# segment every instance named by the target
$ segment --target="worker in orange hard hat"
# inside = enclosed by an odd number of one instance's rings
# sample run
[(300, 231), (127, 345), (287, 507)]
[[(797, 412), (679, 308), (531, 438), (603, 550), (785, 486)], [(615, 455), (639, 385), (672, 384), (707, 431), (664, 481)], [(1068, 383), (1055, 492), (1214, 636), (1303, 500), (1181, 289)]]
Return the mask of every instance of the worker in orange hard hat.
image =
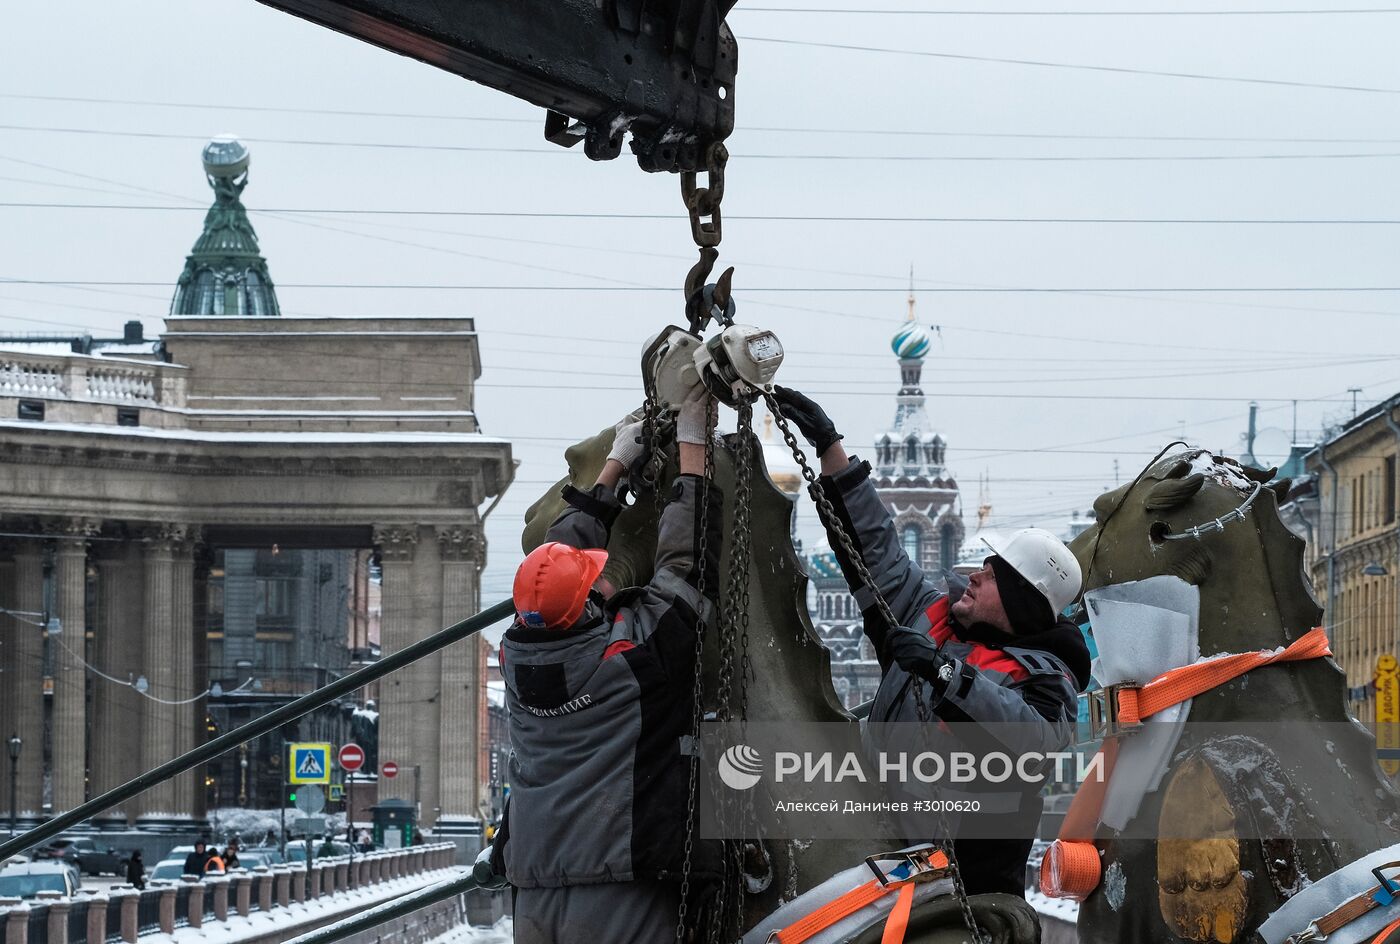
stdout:
[(687, 863), (686, 804), (691, 757), (685, 750), (693, 723), (696, 637), (718, 607), (721, 494), (705, 477), (705, 440), (711, 433), (712, 397), (698, 385), (679, 410), (675, 426), (680, 470), (659, 521), (654, 575), (648, 585), (616, 591), (601, 578), (610, 528), (621, 510), (617, 486), (642, 453), (641, 423), (631, 416), (618, 423), (613, 449), (593, 489), (564, 488), (566, 508), (550, 527), (546, 542), (529, 554), (516, 573), (513, 594), (518, 617), (501, 642), (500, 661), (509, 707), (511, 795), (493, 846), (493, 865), (516, 887), (514, 933), (517, 944), (654, 942), (674, 939), (680, 912), (682, 880), (688, 865), (690, 894), (686, 912), (694, 920), (705, 913), (700, 897), (719, 867), (715, 846), (694, 840)]

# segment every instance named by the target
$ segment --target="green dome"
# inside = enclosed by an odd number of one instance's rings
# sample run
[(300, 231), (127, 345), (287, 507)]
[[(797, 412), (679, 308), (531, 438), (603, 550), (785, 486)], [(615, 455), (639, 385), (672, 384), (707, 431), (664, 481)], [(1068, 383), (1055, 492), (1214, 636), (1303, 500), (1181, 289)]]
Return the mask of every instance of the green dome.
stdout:
[(215, 199), (206, 216), (202, 233), (196, 241), (177, 284), (170, 311), (170, 315), (280, 316), (280, 310), (265, 259), (261, 256), (256, 235), (239, 198), (248, 181), (249, 152), (245, 145), (232, 135), (219, 135), (204, 148), (202, 158), (207, 180), (215, 194)]

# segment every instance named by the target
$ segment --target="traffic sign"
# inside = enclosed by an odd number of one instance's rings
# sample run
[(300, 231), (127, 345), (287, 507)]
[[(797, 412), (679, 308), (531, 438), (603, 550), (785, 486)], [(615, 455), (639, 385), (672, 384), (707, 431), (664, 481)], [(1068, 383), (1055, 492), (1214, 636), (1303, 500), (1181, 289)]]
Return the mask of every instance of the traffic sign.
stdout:
[(394, 778), (399, 773), (399, 766), (394, 761), (387, 761), (383, 763), (381, 770), (384, 777), (390, 779)]
[(318, 786), (308, 786), (301, 789), (297, 792), (295, 804), (297, 809), (309, 816), (320, 813), (325, 807), (326, 800), (324, 791)]
[(290, 783), (297, 784), (330, 783), (331, 745), (328, 743), (312, 742), (298, 742), (289, 744), (290, 757), (288, 770)]
[(358, 771), (363, 765), (365, 761), (365, 753), (357, 744), (349, 743), (342, 746), (338, 754), (338, 762), (341, 768), (348, 772)]
[(324, 835), (326, 831), (326, 818), (322, 816), (307, 816), (296, 820), (289, 824), (289, 832), (295, 835), (310, 836), (317, 836)]

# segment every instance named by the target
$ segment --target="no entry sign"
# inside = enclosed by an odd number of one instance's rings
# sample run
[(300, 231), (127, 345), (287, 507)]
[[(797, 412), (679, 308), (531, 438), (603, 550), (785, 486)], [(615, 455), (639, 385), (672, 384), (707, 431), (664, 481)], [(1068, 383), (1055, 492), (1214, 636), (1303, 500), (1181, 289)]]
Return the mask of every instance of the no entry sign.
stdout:
[(363, 765), (365, 761), (364, 751), (355, 743), (347, 743), (341, 747), (338, 753), (338, 762), (340, 767), (347, 772), (358, 771)]
[(384, 777), (391, 779), (395, 777), (399, 771), (399, 766), (394, 761), (386, 761), (382, 766), (382, 773)]

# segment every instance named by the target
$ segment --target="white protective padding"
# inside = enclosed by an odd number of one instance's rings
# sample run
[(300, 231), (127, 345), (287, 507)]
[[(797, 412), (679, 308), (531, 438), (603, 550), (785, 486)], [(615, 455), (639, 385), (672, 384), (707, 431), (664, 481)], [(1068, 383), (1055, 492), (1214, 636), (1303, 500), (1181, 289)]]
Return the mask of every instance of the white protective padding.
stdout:
[[(741, 944), (765, 944), (771, 932), (785, 928), (854, 889), (874, 880), (874, 873), (864, 864), (840, 872), (772, 913), (743, 936)], [(896, 900), (898, 892), (892, 890), (877, 900), (808, 939), (809, 944), (840, 944), (889, 913)], [(951, 878), (915, 885), (915, 904), (932, 897), (951, 894), (953, 890)]]
[[(1194, 663), (1199, 659), (1199, 589), (1176, 576), (1164, 575), (1137, 581), (1107, 586), (1085, 593), (1085, 603), (1099, 655), (1093, 667), (1094, 678), (1104, 687), (1127, 682), (1145, 684), (1166, 671)], [(1188, 715), (1190, 700), (1147, 718), (1142, 729), (1120, 740), (1118, 758), (1108, 784), (1100, 816), (1101, 822), (1120, 831), (1136, 813), (1144, 796), (1158, 787), (1182, 731), (1179, 722)]]
[[(1375, 887), (1377, 883), (1370, 870), (1391, 861), (1400, 860), (1400, 843), (1363, 857), (1316, 881), (1292, 897), (1270, 916), (1259, 929), (1259, 933), (1268, 944), (1281, 944), (1291, 935), (1302, 931), (1313, 921), (1324, 916), (1345, 902)], [(1334, 932), (1326, 938), (1327, 944), (1360, 944), (1369, 940), (1389, 923), (1400, 916), (1400, 902), (1387, 907), (1380, 907)]]

